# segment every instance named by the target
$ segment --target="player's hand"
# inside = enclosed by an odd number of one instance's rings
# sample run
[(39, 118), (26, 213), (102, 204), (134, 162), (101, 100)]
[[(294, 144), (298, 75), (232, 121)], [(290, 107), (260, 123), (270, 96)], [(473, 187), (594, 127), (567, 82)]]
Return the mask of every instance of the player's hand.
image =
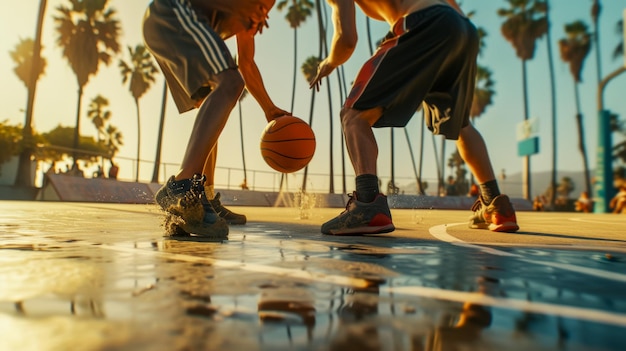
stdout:
[(266, 112), (266, 118), (268, 122), (269, 122), (277, 118), (288, 115), (290, 116), (293, 114), (290, 112), (288, 112), (275, 106), (270, 111)]
[(316, 91), (319, 91), (319, 89), (322, 83), (321, 82), (324, 77), (326, 77), (332, 73), (332, 71), (337, 67), (328, 63), (328, 58), (327, 58), (325, 59), (319, 63), (316, 76), (310, 83), (310, 88), (311, 88), (315, 87)]

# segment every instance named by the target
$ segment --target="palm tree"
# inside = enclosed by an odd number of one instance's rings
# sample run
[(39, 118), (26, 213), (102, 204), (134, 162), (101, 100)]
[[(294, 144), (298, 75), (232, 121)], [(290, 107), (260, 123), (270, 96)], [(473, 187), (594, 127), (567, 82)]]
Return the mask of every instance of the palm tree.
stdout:
[(41, 54), (41, 34), (43, 25), (43, 21), (47, 2), (46, 0), (40, 0), (40, 4), (35, 37), (32, 48), (32, 57), (30, 65), (31, 72), (29, 76), (27, 87), (28, 93), (24, 127), (22, 133), (25, 144), (19, 158), (18, 169), (15, 184), (17, 186), (30, 186), (32, 177), (31, 170), (31, 166), (30, 162), (33, 151), (32, 138), (33, 140), (32, 117), (37, 82), (43, 71), (45, 64), (45, 60), (42, 61)]
[[(333, 136), (334, 132), (333, 127), (333, 122), (334, 118), (332, 106), (332, 97), (329, 77), (326, 77), (326, 84), (329, 108), (329, 165), (330, 163), (329, 172), (330, 177), (329, 182), (329, 193), (334, 193), (334, 163), (333, 140)], [(327, 33), (326, 26), (324, 19), (327, 18), (326, 10), (326, 6), (323, 7), (320, 0), (316, 0), (316, 6), (319, 31), (319, 57), (328, 53)]]
[(98, 94), (95, 98), (93, 98), (88, 107), (87, 113), (87, 117), (92, 121), (97, 130), (97, 141), (99, 142), (104, 139), (105, 131), (105, 127), (107, 122), (111, 116), (111, 112), (104, 109), (109, 106), (109, 100)]
[[(548, 23), (547, 19), (544, 15), (547, 10), (547, 5), (545, 1), (539, 0), (507, 0), (511, 8), (498, 10), (498, 15), (506, 18), (501, 27), (501, 31), (505, 39), (510, 42), (516, 51), (516, 55), (522, 60), (522, 67), (524, 110), (524, 121), (529, 120), (528, 109), (528, 97), (526, 65), (528, 60), (531, 60), (534, 56), (536, 45), (536, 40), (546, 34), (548, 27)], [(525, 155), (524, 162), (524, 198), (530, 199), (531, 193), (531, 180), (530, 157)]]
[(168, 90), (167, 83), (168, 82), (164, 81), (163, 88), (162, 100), (160, 117), (159, 122), (159, 126), (157, 140), (157, 145), (155, 154), (155, 158), (153, 172), (151, 183), (158, 183), (160, 165), (161, 161), (162, 144), (166, 110)]
[(114, 157), (119, 150), (123, 143), (123, 134), (118, 129), (118, 128), (110, 124), (106, 128), (104, 136), (105, 136), (105, 142), (110, 160)]
[(485, 113), (487, 107), (493, 103), (493, 96), (495, 95), (494, 84), (491, 71), (487, 66), (477, 65), (476, 86), (474, 92), (472, 104), (470, 111), (470, 118), (473, 120)]
[(293, 112), (295, 100), (296, 81), (297, 71), (297, 30), (304, 21), (310, 16), (315, 5), (309, 0), (281, 0), (277, 5), (277, 10), (282, 11), (289, 3), (291, 4), (288, 8), (285, 18), (289, 23), (291, 28), (294, 30), (294, 48), (293, 81), (292, 85), (291, 112)]
[[(551, 31), (551, 24), (550, 17), (551, 9), (548, 0), (546, 0), (546, 18), (548, 26), (547, 31), (547, 52), (549, 64), (551, 100), (551, 108), (552, 134), (551, 138), (552, 144), (552, 164), (550, 185), (550, 189), (555, 189), (557, 184), (557, 121), (556, 98), (556, 81), (554, 71)], [(556, 194), (554, 191), (550, 191), (549, 203), (553, 208), (556, 198)]]
[[(321, 61), (318, 56), (309, 56), (301, 66), (301, 70), (307, 82), (309, 83), (315, 78), (317, 71), (318, 66)], [(312, 88), (311, 95), (310, 110), (309, 115), (309, 119), (308, 124), (312, 127), (315, 97), (315, 90)], [(306, 192), (306, 186), (308, 171), (308, 165), (306, 165), (304, 171), (302, 187), (302, 192)]]
[(585, 60), (591, 49), (591, 44), (592, 38), (585, 23), (581, 21), (577, 21), (565, 25), (566, 38), (559, 40), (559, 47), (562, 60), (569, 64), (570, 72), (574, 80), (574, 86), (576, 109), (576, 116), (578, 129), (579, 145), (579, 149), (583, 158), (585, 181), (585, 187), (587, 194), (591, 194), (591, 187), (590, 176), (584, 138), (584, 132), (580, 105), (579, 84), (581, 81), (581, 74)]
[(20, 39), (19, 43), (16, 45), (14, 50), (9, 53), (11, 58), (14, 62), (16, 64), (13, 70), (16, 75), (23, 83), (27, 89), (31, 89), (31, 75), (34, 71), (36, 76), (35, 80), (36, 80), (45, 73), (45, 69), (47, 65), (47, 61), (42, 57), (40, 57), (38, 67), (33, 68), (34, 52), (34, 48), (35, 44), (34, 40), (30, 38)]
[(244, 178), (243, 180), (243, 184), (247, 185), (247, 170), (245, 158), (244, 140), (243, 125), (242, 105), (242, 101), (247, 97), (248, 93), (247, 89), (244, 89), (241, 95), (238, 100), (238, 111), (239, 115), (240, 133), (241, 146), (241, 150), (243, 169)]
[(592, 0), (593, 2), (591, 10), (591, 16), (594, 28), (593, 37), (594, 43), (595, 41), (596, 62), (597, 84), (601, 84), (600, 83), (602, 79), (601, 64), (601, 60), (599, 40), (599, 19), (602, 7), (601, 8), (600, 0)]
[(74, 131), (73, 150), (74, 163), (76, 163), (76, 153), (79, 143), (80, 115), (83, 91), (91, 76), (97, 73), (100, 63), (110, 64), (112, 55), (120, 52), (120, 46), (118, 40), (121, 32), (120, 23), (115, 17), (116, 11), (108, 6), (108, 0), (69, 0), (71, 8), (61, 5), (56, 8), (58, 14), (54, 18), (58, 35), (57, 43), (62, 49), (62, 56), (66, 58), (76, 77), (78, 86), (78, 101), (76, 117), (76, 127)]
[(129, 46), (128, 51), (131, 57), (131, 63), (127, 64), (124, 60), (119, 60), (119, 66), (122, 76), (122, 84), (129, 83), (129, 90), (134, 100), (136, 106), (137, 122), (137, 159), (136, 157), (137, 166), (135, 176), (135, 182), (139, 180), (141, 134), (140, 119), (140, 113), (139, 100), (149, 89), (155, 81), (155, 76), (158, 70), (153, 61), (151, 55), (145, 46), (138, 44), (134, 50)]
[(619, 20), (616, 26), (616, 31), (620, 38), (620, 40), (616, 46), (614, 50), (612, 55), (613, 59), (617, 59), (624, 56), (625, 55), (624, 44), (624, 20), (622, 19), (623, 20)]

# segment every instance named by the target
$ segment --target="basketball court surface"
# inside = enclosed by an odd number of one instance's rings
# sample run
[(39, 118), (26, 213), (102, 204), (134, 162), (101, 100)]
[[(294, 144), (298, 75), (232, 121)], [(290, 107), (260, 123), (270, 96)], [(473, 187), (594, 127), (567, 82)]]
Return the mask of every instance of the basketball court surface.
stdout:
[(162, 215), (155, 205), (3, 201), (0, 210), (0, 350), (508, 350), (626, 350), (626, 216), (603, 214), (517, 212), (521, 232), (510, 234), (467, 229), (469, 211), (392, 209), (396, 232), (366, 237), (340, 237), (321, 235), (319, 226), (342, 211), (336, 208), (314, 208), (230, 207), (249, 216), (247, 225), (231, 226), (229, 238), (222, 242), (178, 240), (163, 237)]

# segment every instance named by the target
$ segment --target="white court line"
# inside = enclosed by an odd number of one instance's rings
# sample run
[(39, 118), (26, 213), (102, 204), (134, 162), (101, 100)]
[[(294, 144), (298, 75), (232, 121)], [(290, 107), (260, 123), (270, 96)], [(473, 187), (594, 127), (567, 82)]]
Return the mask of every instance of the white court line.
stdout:
[[(465, 292), (417, 286), (390, 287), (386, 286), (380, 286), (380, 293), (422, 297), (462, 303), (472, 303), (485, 306), (530, 312), (545, 315), (552, 315), (575, 319), (622, 326), (626, 326), (626, 315), (598, 310), (505, 298), (494, 297), (474, 292)], [(225, 268), (241, 269), (246, 271), (270, 274), (342, 286), (359, 287), (363, 288), (371, 285), (367, 280), (342, 276), (311, 272), (298, 269), (283, 268), (257, 264), (243, 263), (239, 261), (230, 261), (180, 254), (118, 246), (105, 244), (97, 247), (113, 251), (156, 257), (194, 263), (203, 263)], [(486, 249), (476, 245), (469, 246)], [(495, 251), (490, 249), (485, 252)]]
[(562, 263), (532, 260), (524, 257), (524, 256), (482, 246), (468, 243), (447, 233), (447, 227), (465, 224), (465, 222), (461, 223), (456, 223), (440, 225), (429, 228), (429, 231), (432, 236), (444, 242), (447, 242), (454, 245), (475, 249), (493, 255), (514, 257), (518, 258), (522, 261), (534, 264), (546, 266), (574, 272), (620, 282), (626, 282), (626, 275), (597, 269)]
[(602, 323), (622, 326), (626, 326), (626, 315), (612, 312), (568, 306), (514, 299), (494, 297), (474, 292), (464, 292), (417, 286), (403, 286), (401, 287), (382, 287), (380, 291), (392, 294), (396, 294), (429, 298), (464, 303), (470, 303), (485, 306), (516, 310), (546, 315), (552, 315), (579, 320), (584, 320)]
[(592, 220), (588, 220), (580, 218), (568, 218), (568, 220), (578, 222), (590, 223), (599, 224), (607, 224), (609, 225), (616, 224), (616, 222), (604, 221)]
[(162, 258), (194, 263), (203, 263), (212, 265), (217, 267), (238, 269), (246, 271), (271, 274), (281, 276), (344, 286), (348, 286), (361, 288), (365, 288), (371, 285), (369, 281), (362, 279), (314, 272), (298, 269), (284, 268), (266, 265), (246, 263), (239, 261), (234, 261), (220, 260), (206, 257), (202, 257), (158, 251), (151, 251), (105, 244), (97, 247), (109, 250)]

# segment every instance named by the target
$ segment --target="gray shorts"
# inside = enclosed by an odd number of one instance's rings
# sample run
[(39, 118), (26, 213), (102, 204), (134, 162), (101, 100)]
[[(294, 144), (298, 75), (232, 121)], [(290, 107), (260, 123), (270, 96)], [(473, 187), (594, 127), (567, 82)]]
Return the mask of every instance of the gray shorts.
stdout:
[(425, 109), (426, 124), (433, 133), (445, 135), (446, 139), (457, 139), (461, 128), (467, 125), (474, 92), (478, 43), (477, 31), (473, 24), (449, 6), (435, 5), (408, 15), (397, 22), (385, 38), (376, 52), (363, 66), (355, 80), (345, 106), (359, 110), (365, 110), (377, 107), (383, 107), (383, 114), (373, 127), (404, 127), (421, 106)]
[(203, 100), (211, 92), (210, 81), (213, 76), (225, 70), (237, 67), (223, 39), (213, 30), (213, 26), (204, 14), (199, 13), (192, 8), (188, 0), (153, 0), (146, 12), (143, 22), (143, 33), (145, 44), (158, 63), (165, 77), (169, 89), (180, 113), (193, 109), (199, 101)]

